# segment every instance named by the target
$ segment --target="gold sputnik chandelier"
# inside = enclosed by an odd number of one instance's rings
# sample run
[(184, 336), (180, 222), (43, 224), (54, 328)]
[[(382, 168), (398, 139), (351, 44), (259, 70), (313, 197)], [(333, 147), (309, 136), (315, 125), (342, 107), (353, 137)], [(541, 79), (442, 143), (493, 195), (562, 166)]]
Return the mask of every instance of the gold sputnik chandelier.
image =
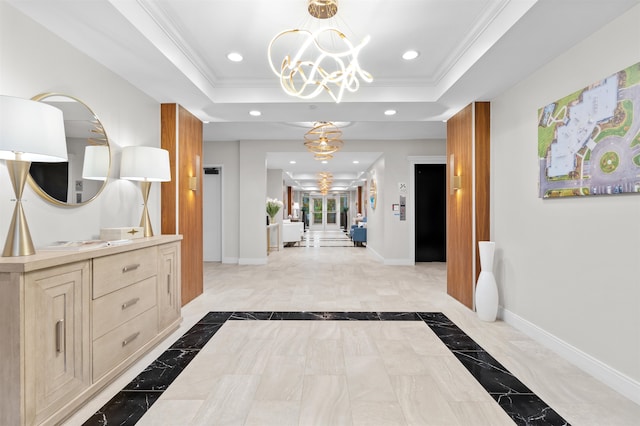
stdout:
[(318, 174), (318, 183), (319, 189), (322, 195), (327, 195), (328, 192), (331, 188), (331, 186), (333, 182), (333, 175), (329, 172), (322, 172)]
[[(370, 41), (367, 35), (360, 44), (354, 46), (340, 30), (332, 27), (327, 27), (312, 31), (305, 29), (291, 29), (280, 32), (271, 40), (268, 50), (268, 55), (270, 66), (275, 75), (279, 77), (281, 86), (287, 94), (303, 99), (312, 99), (325, 90), (337, 104), (341, 101), (345, 92), (355, 92), (359, 89), (360, 81), (373, 82), (372, 76), (360, 67), (358, 56), (363, 47)], [(338, 11), (337, 0), (308, 0), (308, 10), (311, 16), (318, 19), (325, 19), (333, 17)], [(286, 41), (299, 41), (298, 50), (291, 54), (287, 53), (282, 59), (273, 60), (274, 52), (280, 41), (287, 47)], [(324, 46), (331, 43), (333, 50)]]
[(337, 128), (332, 122), (316, 122), (313, 128), (308, 131), (304, 136), (305, 140), (304, 144), (309, 151), (313, 153), (316, 160), (328, 160), (333, 158), (333, 154), (342, 148), (344, 143), (341, 139), (342, 135), (342, 131)]

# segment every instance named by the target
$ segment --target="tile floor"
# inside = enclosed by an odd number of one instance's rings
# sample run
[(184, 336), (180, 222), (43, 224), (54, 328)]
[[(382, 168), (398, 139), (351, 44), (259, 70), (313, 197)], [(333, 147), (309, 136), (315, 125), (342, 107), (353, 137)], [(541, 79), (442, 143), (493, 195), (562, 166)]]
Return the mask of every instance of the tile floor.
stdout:
[[(226, 321), (143, 417), (138, 424), (155, 425), (341, 425), (506, 425), (514, 422), (434, 333), (423, 322), (405, 321)], [(569, 423), (574, 425), (638, 425), (640, 406), (626, 399), (503, 322), (487, 323), (479, 321), (473, 313), (446, 295), (446, 264), (431, 263), (411, 266), (384, 266), (363, 247), (324, 247), (305, 244), (301, 247), (289, 247), (271, 253), (265, 266), (245, 266), (205, 263), (205, 293), (183, 308), (184, 323), (176, 332), (68, 420), (69, 425), (82, 424), (210, 311), (442, 312)], [(529, 424), (545, 424), (542, 420)]]

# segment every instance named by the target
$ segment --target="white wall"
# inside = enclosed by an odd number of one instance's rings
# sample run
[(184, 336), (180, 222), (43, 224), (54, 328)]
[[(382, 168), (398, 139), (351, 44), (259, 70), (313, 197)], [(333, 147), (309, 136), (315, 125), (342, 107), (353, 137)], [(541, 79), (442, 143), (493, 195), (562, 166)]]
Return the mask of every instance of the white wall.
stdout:
[[(394, 142), (384, 144), (393, 147), (385, 149), (384, 176), (384, 186), (378, 190), (379, 194), (382, 190), (383, 200), (382, 211), (384, 215), (385, 229), (391, 232), (385, 232), (385, 238), (383, 255), (385, 264), (394, 265), (413, 265), (415, 261), (415, 237), (413, 224), (415, 207), (413, 197), (415, 189), (410, 186), (415, 167), (409, 157), (423, 157), (446, 156), (446, 140), (430, 140), (428, 141), (404, 141), (400, 144)], [(401, 194), (399, 188), (400, 183), (407, 183), (406, 203), (406, 221), (400, 221), (392, 210), (392, 204), (399, 204)]]
[(239, 185), (240, 189), (239, 210), (238, 214), (240, 218), (239, 237), (239, 264), (266, 264), (266, 217), (265, 204), (267, 191), (266, 174), (266, 155), (264, 142), (258, 141), (240, 141), (240, 170)]
[[(374, 163), (368, 171), (368, 180), (363, 196), (363, 210), (367, 217), (367, 247), (375, 253), (386, 265), (413, 265), (415, 261), (415, 237), (413, 224), (415, 220), (413, 213), (415, 209), (412, 193), (416, 190), (409, 185), (414, 181), (411, 175), (414, 171), (411, 157), (436, 157), (446, 155), (446, 140), (406, 140), (402, 141), (374, 141), (366, 143), (370, 150), (383, 152), (382, 157)], [(378, 197), (376, 210), (371, 209), (369, 202), (369, 185), (374, 174), (376, 178)], [(399, 204), (401, 195), (406, 196), (406, 220), (402, 221), (393, 213), (392, 204)], [(407, 193), (400, 194), (399, 183), (407, 184)]]
[[(110, 71), (80, 52), (4, 2), (0, 2), (0, 94), (19, 97), (27, 99), (44, 92), (58, 92), (80, 98), (94, 111), (101, 121), (112, 145), (112, 168), (107, 186), (97, 199), (83, 207), (71, 208), (56, 207), (42, 200), (27, 186), (23, 197), (25, 210), (33, 241), (37, 248), (57, 240), (72, 240), (93, 238), (99, 235), (100, 228), (138, 225), (142, 211), (142, 198), (137, 184), (117, 179), (120, 147), (131, 145), (160, 146), (159, 104)], [(15, 202), (9, 201), (14, 198), (4, 161), (0, 161), (0, 240), (3, 246)], [(155, 233), (160, 232), (159, 184), (152, 185), (149, 203), (150, 213)]]
[[(389, 232), (385, 232), (385, 208), (386, 204), (385, 177), (386, 173), (385, 164), (386, 155), (382, 155), (379, 159), (375, 161), (367, 172), (367, 180), (366, 191), (363, 195), (363, 201), (366, 205), (366, 213), (363, 213), (367, 220), (366, 224), (367, 228), (367, 240), (366, 245), (367, 249), (373, 252), (379, 259), (384, 260), (385, 252), (385, 242), (386, 238), (391, 236), (391, 226)], [(377, 198), (374, 209), (371, 203), (371, 194), (370, 190), (373, 186), (375, 180)]]
[(496, 99), (492, 100), (491, 207), (492, 239), (496, 240), (496, 273), (505, 319), (549, 344), (598, 377), (640, 403), (640, 195), (629, 195), (543, 200), (538, 198), (537, 109), (547, 104), (640, 61), (640, 5), (553, 61)]

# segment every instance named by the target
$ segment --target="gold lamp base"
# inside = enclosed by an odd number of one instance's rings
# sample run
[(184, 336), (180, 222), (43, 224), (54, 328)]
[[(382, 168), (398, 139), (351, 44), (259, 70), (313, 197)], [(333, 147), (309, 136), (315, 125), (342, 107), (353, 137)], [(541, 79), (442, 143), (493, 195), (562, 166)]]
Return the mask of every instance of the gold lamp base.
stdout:
[(35, 254), (35, 249), (33, 245), (21, 200), (31, 163), (28, 161), (6, 160), (7, 168), (16, 198), (16, 203), (11, 223), (10, 224), (2, 256), (5, 257), (26, 256)]
[(143, 211), (140, 223), (140, 227), (144, 228), (144, 237), (153, 237), (153, 232), (147, 205), (151, 184), (153, 182), (147, 181), (141, 181), (141, 188), (143, 199), (144, 204)]

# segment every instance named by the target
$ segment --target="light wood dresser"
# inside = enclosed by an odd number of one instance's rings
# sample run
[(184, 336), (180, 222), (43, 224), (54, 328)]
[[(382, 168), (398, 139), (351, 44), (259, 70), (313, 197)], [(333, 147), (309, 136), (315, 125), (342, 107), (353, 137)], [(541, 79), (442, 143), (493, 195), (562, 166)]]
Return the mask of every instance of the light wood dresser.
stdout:
[(0, 425), (24, 425), (57, 424), (74, 412), (77, 408), (178, 327), (181, 321), (180, 245), (182, 237), (178, 235), (164, 235), (134, 240), (129, 244), (79, 251), (40, 251), (32, 256), (0, 258)]

